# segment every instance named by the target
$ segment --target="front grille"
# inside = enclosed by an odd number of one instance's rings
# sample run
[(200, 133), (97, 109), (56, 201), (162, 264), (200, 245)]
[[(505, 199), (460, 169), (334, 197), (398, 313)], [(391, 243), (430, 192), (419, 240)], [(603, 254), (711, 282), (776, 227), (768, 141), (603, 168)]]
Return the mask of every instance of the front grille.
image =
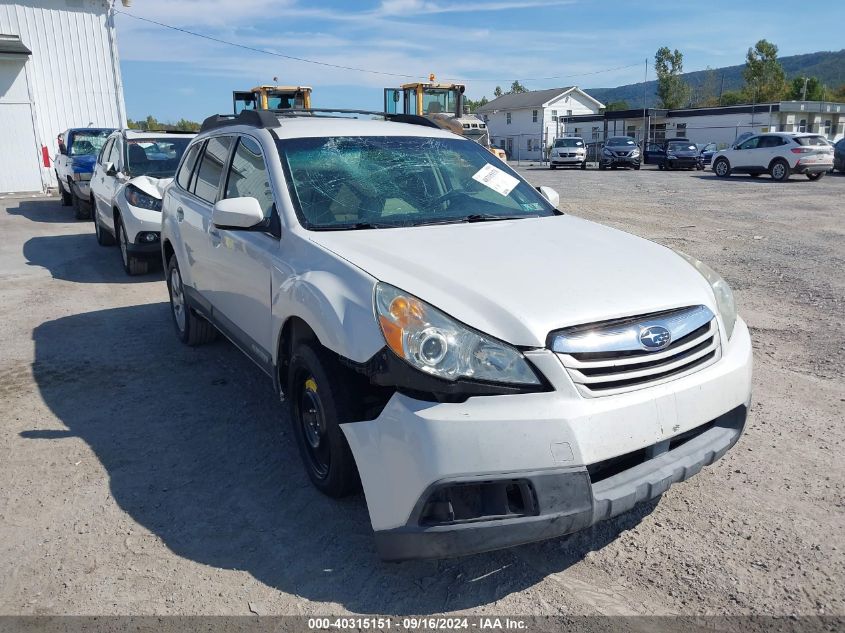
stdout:
[[(551, 344), (581, 394), (587, 397), (611, 395), (658, 384), (693, 373), (717, 361), (721, 353), (717, 322), (712, 312), (704, 306), (695, 306), (672, 311), (568, 328), (551, 334)], [(655, 326), (664, 328), (671, 334), (670, 345), (651, 351), (640, 340), (640, 334)]]

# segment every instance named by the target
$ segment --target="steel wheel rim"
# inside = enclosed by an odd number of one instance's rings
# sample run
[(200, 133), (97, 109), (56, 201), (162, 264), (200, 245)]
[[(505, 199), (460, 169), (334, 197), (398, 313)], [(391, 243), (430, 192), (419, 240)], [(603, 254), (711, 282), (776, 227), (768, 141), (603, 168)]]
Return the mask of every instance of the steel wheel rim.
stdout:
[(180, 275), (178, 269), (174, 268), (171, 274), (170, 293), (172, 310), (178, 328), (180, 332), (184, 332), (186, 319), (183, 289)]
[(302, 433), (305, 450), (310, 468), (319, 479), (324, 479), (328, 476), (331, 464), (331, 456), (327, 433), (327, 427), (324, 409), (313, 376), (302, 374), (300, 383), (300, 388), (295, 400), (296, 406), (295, 414)]
[(121, 255), (124, 265), (128, 267), (128, 248), (126, 234), (125, 230), (119, 222), (117, 226), (118, 227)]

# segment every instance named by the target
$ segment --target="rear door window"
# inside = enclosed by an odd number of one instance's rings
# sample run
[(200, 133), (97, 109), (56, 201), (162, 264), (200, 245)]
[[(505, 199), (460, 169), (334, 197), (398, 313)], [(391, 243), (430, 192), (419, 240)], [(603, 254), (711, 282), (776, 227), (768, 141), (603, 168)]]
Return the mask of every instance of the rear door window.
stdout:
[(177, 175), (177, 182), (180, 187), (187, 190), (190, 182), (192, 172), (196, 163), (197, 159), (202, 143), (200, 142), (190, 147)]
[(202, 199), (212, 204), (217, 201), (221, 178), (225, 167), (232, 141), (232, 136), (212, 137), (207, 143), (198, 168), (195, 180), (193, 193)]

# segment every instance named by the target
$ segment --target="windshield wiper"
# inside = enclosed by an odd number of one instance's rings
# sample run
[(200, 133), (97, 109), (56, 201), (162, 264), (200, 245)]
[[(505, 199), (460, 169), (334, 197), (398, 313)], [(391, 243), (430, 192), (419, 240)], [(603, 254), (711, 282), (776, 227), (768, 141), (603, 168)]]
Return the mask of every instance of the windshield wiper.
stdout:
[(507, 215), (485, 214), (468, 214), (470, 215), (438, 219), (425, 220), (413, 223), (411, 226), (450, 224), (461, 223), (470, 223), (490, 221), (509, 220), (513, 220), (540, 217), (536, 215)]
[(390, 228), (394, 228), (398, 225), (392, 224), (383, 224), (362, 221), (353, 223), (332, 225), (326, 225), (309, 227), (311, 230), (324, 231), (357, 230), (379, 229)]

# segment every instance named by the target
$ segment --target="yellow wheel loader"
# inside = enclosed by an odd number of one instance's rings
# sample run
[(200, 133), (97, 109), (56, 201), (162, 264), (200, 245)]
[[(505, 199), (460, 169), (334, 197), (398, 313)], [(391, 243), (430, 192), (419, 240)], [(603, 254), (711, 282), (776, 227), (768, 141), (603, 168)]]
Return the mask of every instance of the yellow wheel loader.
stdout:
[(233, 106), (234, 114), (238, 114), (244, 110), (273, 110), (296, 109), (310, 109), (312, 88), (305, 86), (293, 86), (261, 85), (255, 87), (248, 91), (233, 91)]
[(404, 84), (397, 88), (385, 88), (384, 93), (384, 111), (393, 114), (406, 114), (421, 115), (430, 119), (440, 127), (469, 138), (476, 141), (502, 160), (506, 160), (505, 150), (491, 146), (489, 131), (485, 122), (477, 116), (464, 112), (464, 96), (465, 86), (461, 84), (443, 84), (435, 82), (435, 76), (431, 74), (428, 82), (417, 82)]

